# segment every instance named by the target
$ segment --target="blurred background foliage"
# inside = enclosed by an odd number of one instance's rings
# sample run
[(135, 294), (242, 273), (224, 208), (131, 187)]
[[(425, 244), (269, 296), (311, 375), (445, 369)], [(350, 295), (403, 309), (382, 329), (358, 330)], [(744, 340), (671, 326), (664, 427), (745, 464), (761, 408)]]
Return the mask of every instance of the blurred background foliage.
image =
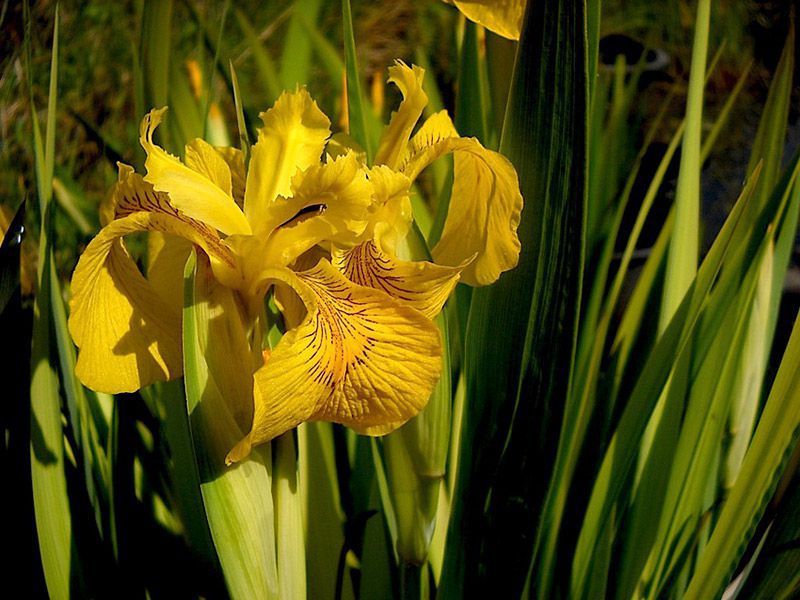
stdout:
[[(56, 213), (59, 247), (55, 249), (58, 272), (65, 277), (73, 270), (79, 250), (97, 225), (96, 208), (116, 178), (115, 160), (138, 165), (143, 157), (136, 139), (142, 107), (136, 106), (134, 77), (145, 2), (60, 2), (62, 40), (59, 98), (56, 199), (71, 210)], [(248, 114), (254, 119), (275, 100), (275, 92), (298, 82), (280, 80), (282, 50), (289, 31), (293, 5), (292, 1), (210, 3), (182, 0), (172, 3), (169, 76), (182, 78), (196, 93), (212, 79), (214, 101), (218, 103), (229, 127), (235, 122), (233, 100), (226, 88), (228, 60), (234, 64)], [(704, 176), (704, 213), (714, 233), (737, 197), (758, 118), (773, 73), (789, 23), (790, 1), (725, 0), (715, 4), (710, 46), (717, 49), (724, 39), (725, 49), (707, 87), (705, 99), (705, 119), (710, 125), (747, 64), (754, 59), (742, 101), (733, 106), (732, 124), (716, 144)], [(436, 81), (443, 106), (454, 114), (458, 68), (459, 14), (442, 3), (425, 0), (397, 0), (377, 3), (355, 0), (353, 6), (358, 57), (370, 97), (386, 119), (400, 94), (384, 85), (386, 67), (396, 58), (424, 63)], [(602, 5), (601, 35), (623, 35), (666, 54), (667, 61), (657, 73), (644, 76), (639, 95), (626, 116), (627, 156), (630, 161), (666, 94), (675, 94), (646, 159), (655, 166), (682, 116), (694, 18), (691, 1), (656, 3), (641, 0), (609, 0)], [(24, 66), (25, 25), (22, 2), (4, 1), (0, 10), (0, 194), (4, 226), (31, 185), (33, 173), (29, 95), (19, 92), (28, 86)], [(330, 77), (330, 54), (343, 47), (339, 3), (320, 2), (316, 24), (307, 23), (315, 42), (306, 85), (325, 113), (342, 125), (342, 80)], [(46, 107), (54, 2), (36, 1), (31, 3), (30, 44), (33, 99), (37, 107)], [(611, 72), (617, 51), (626, 51), (629, 64), (639, 58), (640, 47), (601, 42), (600, 59)], [(248, 34), (255, 35), (268, 60), (268, 69), (257, 53)], [(658, 228), (648, 230), (643, 237), (643, 246), (653, 245)], [(652, 213), (651, 220), (664, 220), (668, 201)], [(669, 181), (678, 169), (676, 160), (661, 194), (670, 195)], [(210, 70), (216, 54), (222, 74)], [(793, 122), (799, 96), (794, 93), (792, 107)]]

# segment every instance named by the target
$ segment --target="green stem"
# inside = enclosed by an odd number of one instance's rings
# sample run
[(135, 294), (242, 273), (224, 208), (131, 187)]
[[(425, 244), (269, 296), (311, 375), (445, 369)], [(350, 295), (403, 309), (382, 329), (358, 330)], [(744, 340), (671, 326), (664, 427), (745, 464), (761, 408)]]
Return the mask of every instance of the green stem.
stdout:
[(422, 585), (423, 565), (419, 565), (400, 560), (400, 600), (422, 600)]

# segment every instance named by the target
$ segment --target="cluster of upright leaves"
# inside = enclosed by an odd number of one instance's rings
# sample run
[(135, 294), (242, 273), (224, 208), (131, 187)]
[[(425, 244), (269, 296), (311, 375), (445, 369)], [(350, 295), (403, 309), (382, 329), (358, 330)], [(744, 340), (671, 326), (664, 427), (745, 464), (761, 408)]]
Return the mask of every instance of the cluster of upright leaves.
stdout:
[[(531, 378), (506, 358), (492, 362), (510, 338), (467, 338), (468, 410), (462, 422), (462, 459), (448, 541), (442, 592), (453, 597), (476, 586), (496, 590), (499, 582), (514, 595), (588, 597), (716, 597), (731, 580), (746, 546), (759, 542), (756, 526), (797, 441), (796, 393), (790, 378), (797, 362), (791, 341), (762, 412), (768, 360), (797, 217), (796, 159), (782, 172), (781, 165), (794, 51), (791, 34), (775, 76), (752, 152), (747, 187), (695, 276), (698, 258), (700, 171), (744, 82), (746, 71), (705, 140), (701, 139), (704, 76), (711, 3), (699, 1), (686, 122), (678, 129), (651, 183), (627, 243), (619, 244), (620, 224), (641, 159), (619, 193), (609, 173), (622, 173), (608, 145), (619, 142), (619, 122), (637, 84), (618, 78), (608, 120), (603, 127), (602, 83), (593, 87), (593, 102), (578, 106), (575, 90), (565, 98), (554, 74), (549, 91), (510, 97), (504, 140), (522, 132), (542, 112), (548, 113), (547, 125), (525, 140), (528, 154), (540, 146), (545, 157), (559, 156), (541, 140), (556, 140), (562, 145), (581, 144), (565, 133), (552, 111), (564, 109), (581, 123), (578, 135), (588, 135), (588, 218), (583, 233), (595, 270), (583, 273), (585, 295), (573, 370), (569, 353), (559, 359), (562, 390), (549, 397), (536, 383), (546, 372), (540, 363)], [(632, 253), (666, 168), (682, 140), (676, 211), (666, 221), (615, 332), (612, 319)], [(507, 289), (513, 279), (536, 275), (536, 285), (546, 280), (548, 256), (544, 251), (526, 274), (523, 267), (486, 293), (495, 309), (510, 297), (517, 304), (532, 298)], [(537, 52), (529, 44), (543, 36), (535, 24), (523, 30), (519, 58), (537, 56), (523, 73), (546, 71), (550, 62), (583, 60), (578, 54)], [(552, 195), (528, 196), (527, 177), (547, 181), (565, 163), (560, 160), (548, 169), (530, 160), (517, 164), (527, 201), (522, 221), (523, 241), (527, 218)], [(569, 31), (575, 13), (558, 1), (528, 6), (527, 24), (533, 11), (556, 30)], [(480, 294), (472, 300), (470, 332), (497, 326), (498, 314), (479, 314)], [(510, 339), (516, 361), (544, 360), (534, 342)], [(790, 421), (769, 443), (758, 435), (775, 430), (770, 410), (783, 410)], [(551, 301), (563, 307), (568, 276), (551, 283)], [(550, 236), (569, 231), (556, 220), (570, 213), (563, 209), (549, 213)], [(519, 98), (532, 99), (513, 130), (508, 127)], [(549, 310), (522, 304), (523, 324)], [(540, 446), (525, 453), (513, 430), (518, 421), (529, 444)], [(503, 452), (514, 461), (512, 483), (504, 481)], [(663, 325), (648, 335), (649, 323), (654, 301)], [(610, 269), (614, 247), (626, 246), (616, 273)], [(550, 332), (548, 352), (568, 341)], [(592, 22), (598, 8), (589, 2), (583, 17)], [(470, 356), (474, 356), (480, 377), (470, 378)], [(570, 192), (556, 187), (559, 202), (569, 202)], [(497, 526), (509, 515), (518, 531)], [(760, 461), (765, 467), (763, 474), (746, 471)], [(569, 252), (562, 246), (557, 259), (568, 262)], [(543, 108), (535, 98), (557, 98)], [(579, 232), (583, 214), (572, 218)], [(788, 576), (784, 593), (797, 583)], [(480, 401), (484, 388), (492, 403)], [(507, 307), (497, 312), (505, 319), (510, 313)], [(543, 18), (550, 4), (554, 17)], [(521, 576), (519, 562), (530, 568)]]

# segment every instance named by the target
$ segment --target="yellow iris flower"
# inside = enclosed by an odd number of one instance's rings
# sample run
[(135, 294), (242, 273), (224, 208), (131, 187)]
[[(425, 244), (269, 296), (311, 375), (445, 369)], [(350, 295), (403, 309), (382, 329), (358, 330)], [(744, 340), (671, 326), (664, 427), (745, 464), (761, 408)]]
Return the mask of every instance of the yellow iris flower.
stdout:
[[(365, 435), (385, 435), (422, 410), (439, 376), (442, 344), (433, 321), (458, 280), (485, 285), (516, 264), (519, 248), (516, 231), (522, 204), (516, 174), (508, 160), (471, 139), (459, 138), (445, 112), (433, 116), (411, 137), (427, 100), (422, 89), (423, 70), (397, 63), (389, 73), (405, 97), (382, 137), (374, 167), (364, 164), (355, 151), (330, 142), (330, 122), (304, 89), (282, 95), (266, 113), (247, 167), (239, 149), (213, 147), (199, 138), (186, 146), (183, 163), (152, 142), (165, 109), (153, 110), (142, 122), (139, 139), (147, 154), (144, 177), (122, 163), (104, 217), (105, 226), (87, 246), (73, 275), (69, 330), (79, 350), (76, 374), (87, 387), (107, 393), (125, 392), (182, 375), (181, 312), (183, 264), (195, 246), (222, 290), (229, 335), (250, 336), (251, 344), (260, 345), (260, 336), (251, 334), (271, 289), (289, 330), (261, 364), (254, 364), (252, 394), (248, 391), (250, 432), (228, 453), (228, 464), (245, 458), (253, 446), (266, 442), (307, 420), (340, 422)], [(396, 252), (411, 227), (410, 186), (421, 170), (444, 153), (454, 153), (455, 174), (449, 214), (440, 240), (433, 250), (436, 263), (399, 260)], [(145, 231), (151, 234), (148, 276), (143, 276), (125, 248), (123, 236)]]
[(445, 0), (455, 5), (464, 16), (472, 21), (481, 25), (493, 32), (508, 39), (518, 40), (520, 36), (522, 23), (527, 0)]

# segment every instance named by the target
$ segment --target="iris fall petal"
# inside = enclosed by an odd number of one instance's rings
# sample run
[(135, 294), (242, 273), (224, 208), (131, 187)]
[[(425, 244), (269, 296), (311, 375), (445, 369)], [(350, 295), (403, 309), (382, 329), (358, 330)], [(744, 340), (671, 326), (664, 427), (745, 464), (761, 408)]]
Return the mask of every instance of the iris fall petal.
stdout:
[(252, 430), (227, 456), (229, 465), (246, 457), (251, 447), (270, 440), (306, 420), (325, 420), (344, 424), (361, 433), (372, 435), (387, 433), (386, 426), (396, 427), (418, 413), (426, 403), (440, 373), (441, 342), (436, 326), (417, 310), (403, 305), (379, 290), (353, 284), (326, 261), (321, 261), (314, 269), (296, 274), (287, 269), (271, 269), (264, 274), (267, 281), (284, 283), (292, 287), (306, 305), (307, 315), (301, 325), (285, 334), (264, 365), (255, 375), (255, 411)]
[(334, 252), (333, 263), (352, 283), (381, 290), (393, 297), (418, 310), (428, 318), (433, 319), (441, 310), (459, 279), (460, 273), (466, 265), (455, 267), (448, 267), (425, 261), (402, 261), (386, 254), (372, 241), (367, 241), (347, 251)]
[(83, 383), (94, 390), (109, 393), (129, 392), (159, 380), (173, 379), (182, 373), (180, 343), (180, 315), (142, 275), (125, 248), (122, 238), (126, 235), (143, 231), (153, 231), (180, 236), (202, 247), (224, 269), (235, 269), (234, 258), (213, 230), (184, 216), (170, 204), (165, 194), (157, 192), (127, 165), (120, 165), (120, 178), (113, 191), (112, 202), (116, 218), (100, 231), (81, 256), (72, 279), (72, 294), (69, 330), (79, 350), (76, 372)]

